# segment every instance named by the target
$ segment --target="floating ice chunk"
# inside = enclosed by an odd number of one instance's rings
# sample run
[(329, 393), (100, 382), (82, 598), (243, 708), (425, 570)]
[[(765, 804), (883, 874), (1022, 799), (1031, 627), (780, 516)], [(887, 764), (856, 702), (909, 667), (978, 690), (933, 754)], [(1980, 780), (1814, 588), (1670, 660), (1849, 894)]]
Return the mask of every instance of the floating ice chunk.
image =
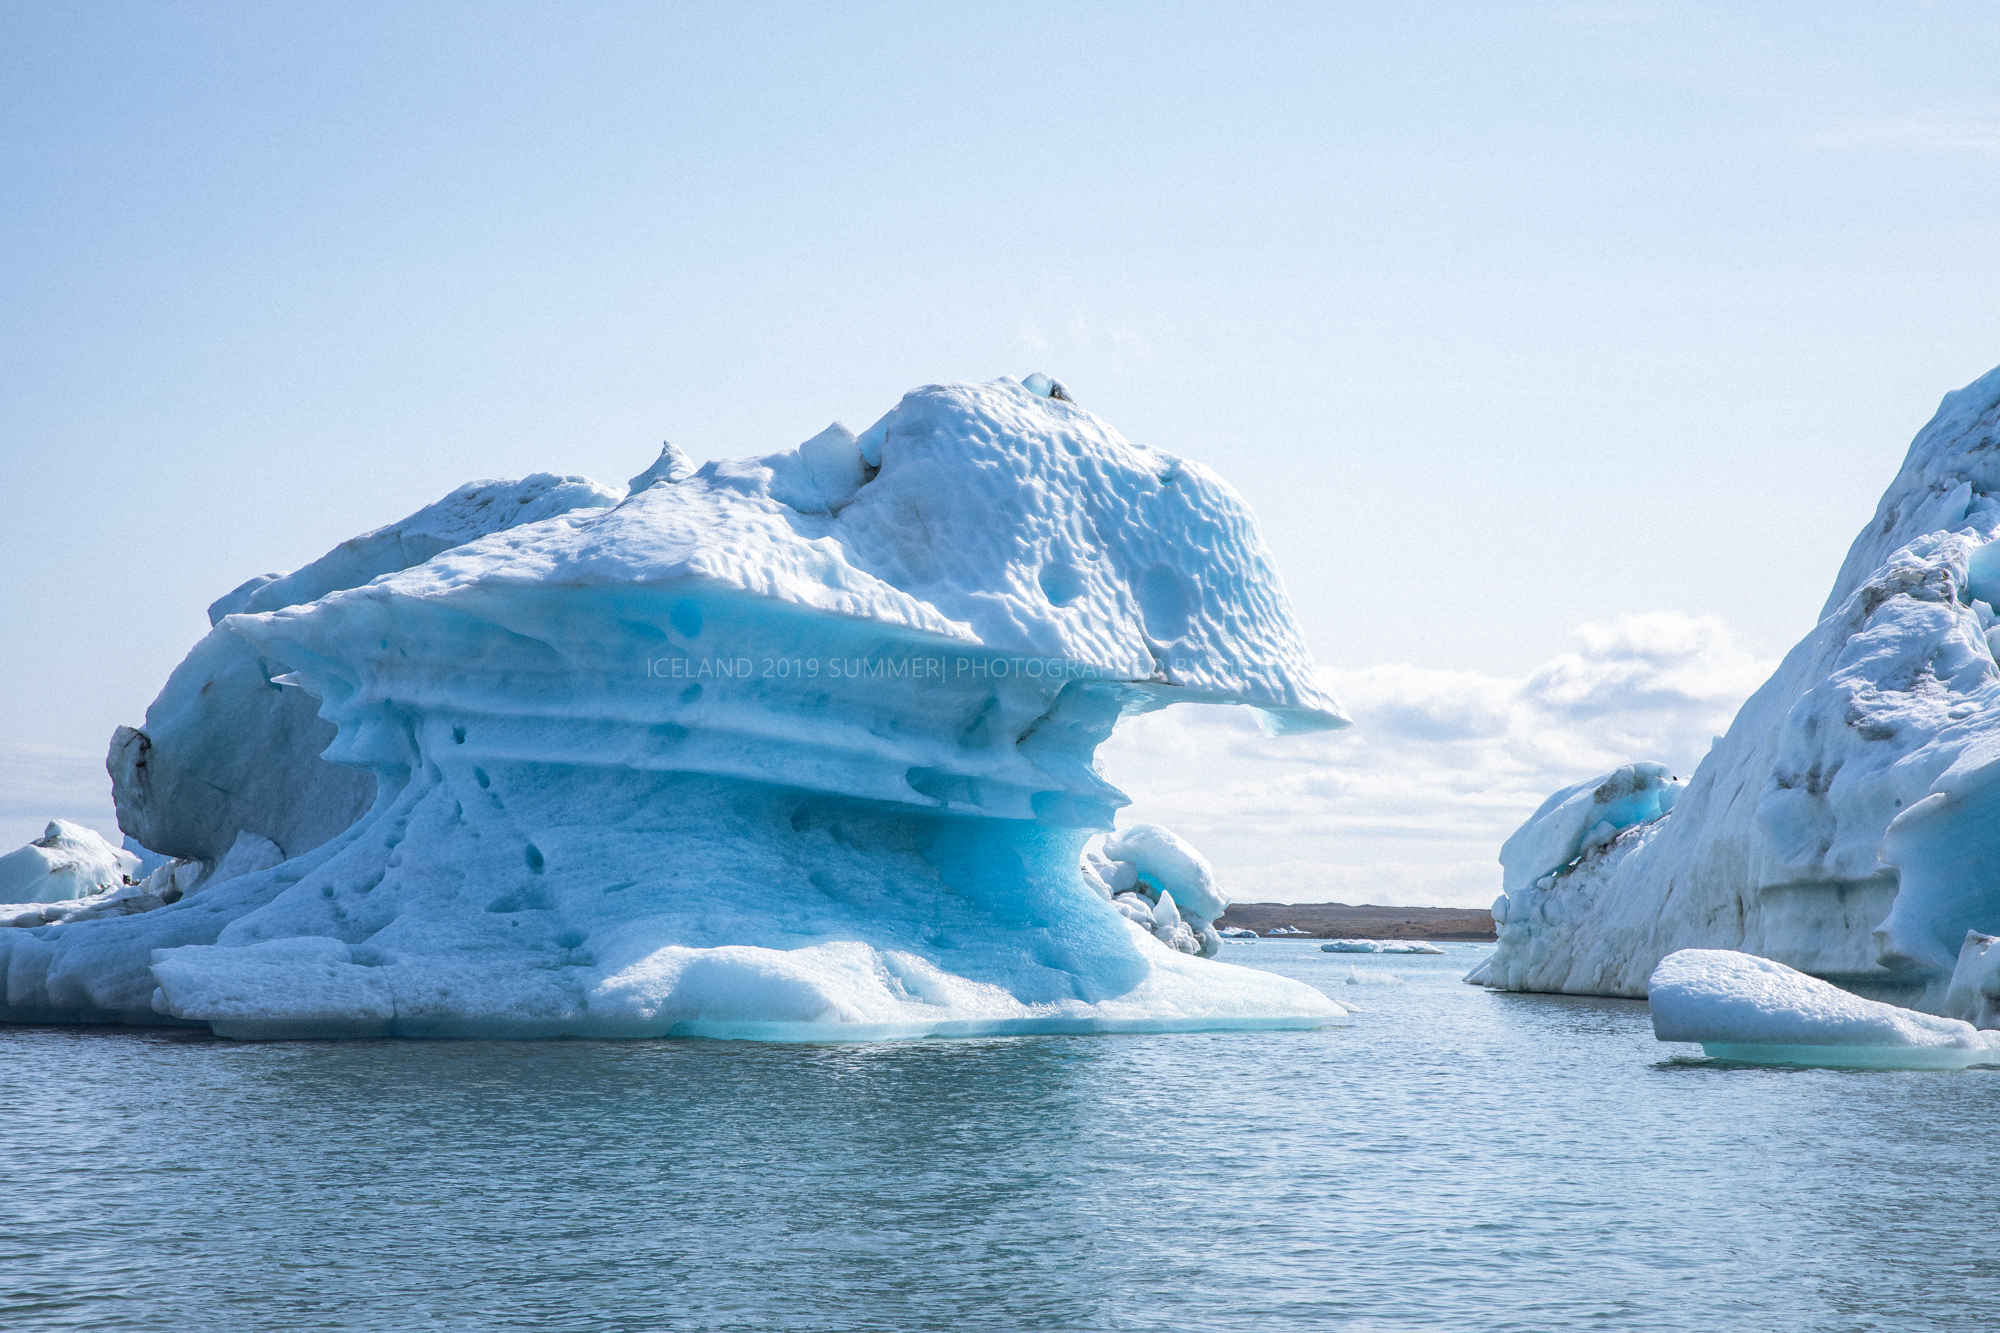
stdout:
[(1268, 929), (1265, 933), (1266, 937), (1307, 937), (1310, 933), (1304, 930), (1286, 925), (1281, 925)]
[(1426, 942), (1402, 940), (1383, 940), (1348, 938), (1331, 941), (1321, 946), (1323, 952), (1342, 953), (1428, 954), (1432, 955), (1443, 954), (1444, 950)]
[(1188, 914), (1211, 922), (1223, 914), (1229, 903), (1228, 895), (1216, 884), (1212, 866), (1199, 851), (1162, 825), (1141, 823), (1129, 826), (1105, 839), (1104, 854), (1114, 860), (1133, 864), (1137, 876), (1173, 898), (1176, 905)]
[(20, 905), (50, 903), (85, 898), (122, 884), (140, 869), (140, 859), (131, 853), (112, 846), (92, 829), (62, 819), (49, 822), (43, 838), (0, 857), (0, 903)]
[(1865, 999), (1776, 962), (1733, 951), (1689, 949), (1670, 954), (1650, 976), (1649, 998), (1656, 1039), (1665, 1042), (1699, 1042), (1709, 1057), (1752, 1063), (1870, 1068), (1962, 1068), (1973, 1064), (2000, 1063), (2000, 1034), (1982, 1033), (1966, 1022)]

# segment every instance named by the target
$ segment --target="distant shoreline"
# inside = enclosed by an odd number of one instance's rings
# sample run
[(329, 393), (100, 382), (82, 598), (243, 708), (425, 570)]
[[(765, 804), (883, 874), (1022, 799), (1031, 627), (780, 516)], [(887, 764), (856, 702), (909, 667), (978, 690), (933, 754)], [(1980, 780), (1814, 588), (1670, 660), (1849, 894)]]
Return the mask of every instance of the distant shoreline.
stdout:
[(1488, 909), (1401, 907), (1331, 903), (1309, 904), (1235, 903), (1214, 924), (1251, 929), (1261, 936), (1277, 926), (1289, 926), (1314, 938), (1417, 939), (1451, 941), (1491, 941), (1498, 938), (1492, 916)]

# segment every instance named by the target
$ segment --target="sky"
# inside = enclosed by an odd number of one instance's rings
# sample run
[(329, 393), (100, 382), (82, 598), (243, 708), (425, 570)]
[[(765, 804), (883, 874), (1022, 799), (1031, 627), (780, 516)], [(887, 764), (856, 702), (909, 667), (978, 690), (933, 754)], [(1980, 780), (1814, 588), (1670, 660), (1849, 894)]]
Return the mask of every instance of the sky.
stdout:
[(1135, 721), (1102, 755), (1138, 817), (1172, 824), (1208, 850), (1239, 898), (1486, 903), (1499, 842), (1550, 790), (1634, 757), (1690, 768), (1778, 657), (1809, 628), (1848, 544), (1941, 395), (2000, 363), (2000, 98), (1991, 76), (2000, 11), (1974, 4), (801, 5), (13, 3), (0, 8), (0, 441), (9, 505), (0, 533), (0, 847), (19, 844), (57, 815), (113, 829), (101, 756), (205, 628), (206, 603), (254, 573), (291, 569), (472, 479), (551, 471), (622, 483), (672, 438), (700, 460), (785, 449), (837, 419), (859, 430), (919, 383), (1050, 372), (1129, 438), (1208, 463), (1249, 499), (1287, 581), (1305, 637), (1357, 724), (1338, 736), (1268, 741), (1235, 710), (1175, 710)]

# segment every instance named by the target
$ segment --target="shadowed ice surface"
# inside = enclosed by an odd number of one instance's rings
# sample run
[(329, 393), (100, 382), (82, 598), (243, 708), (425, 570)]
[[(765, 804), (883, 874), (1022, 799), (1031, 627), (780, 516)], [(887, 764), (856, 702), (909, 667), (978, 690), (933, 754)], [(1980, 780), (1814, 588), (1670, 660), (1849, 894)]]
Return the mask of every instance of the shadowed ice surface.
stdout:
[(1310, 981), (1365, 1008), (1351, 1026), (1304, 1032), (1007, 1039), (815, 1046), (687, 1041), (235, 1044), (185, 1032), (0, 1028), (0, 1114), (10, 1149), (0, 1207), (0, 1324), (10, 1328), (263, 1329), (1228, 1329), (1459, 1330), (1970, 1329), (1991, 1327), (2000, 1271), (1990, 1243), (2000, 1211), (1986, 1160), (2000, 1122), (1999, 1073), (1785, 1072), (1676, 1061), (1636, 1002), (1497, 993), (1457, 981), (1479, 952), (1454, 944), (1443, 958), (1326, 955), (1311, 943), (1260, 941), (1224, 955)]

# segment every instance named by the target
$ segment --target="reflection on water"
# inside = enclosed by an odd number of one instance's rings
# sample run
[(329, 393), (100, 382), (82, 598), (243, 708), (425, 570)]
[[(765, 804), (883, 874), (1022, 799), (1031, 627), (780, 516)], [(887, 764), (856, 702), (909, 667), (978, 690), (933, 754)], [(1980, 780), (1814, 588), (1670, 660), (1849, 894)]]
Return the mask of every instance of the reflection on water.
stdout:
[(1443, 957), (1322, 955), (1312, 943), (1264, 941), (1224, 956), (1311, 980), (1364, 1009), (1351, 1027), (1304, 1033), (1026, 1038), (805, 1048), (721, 1043), (226, 1043), (189, 1033), (0, 1028), (0, 1114), (10, 1149), (0, 1224), (0, 1323), (10, 1328), (645, 1329), (1969, 1329), (1990, 1327), (2000, 1284), (1991, 1239), (2000, 1211), (1982, 1162), (1996, 1126), (1994, 1071), (1894, 1073), (1728, 1069), (1653, 1042), (1642, 1003), (1494, 994), (1456, 981), (1477, 955), (1460, 945)]

